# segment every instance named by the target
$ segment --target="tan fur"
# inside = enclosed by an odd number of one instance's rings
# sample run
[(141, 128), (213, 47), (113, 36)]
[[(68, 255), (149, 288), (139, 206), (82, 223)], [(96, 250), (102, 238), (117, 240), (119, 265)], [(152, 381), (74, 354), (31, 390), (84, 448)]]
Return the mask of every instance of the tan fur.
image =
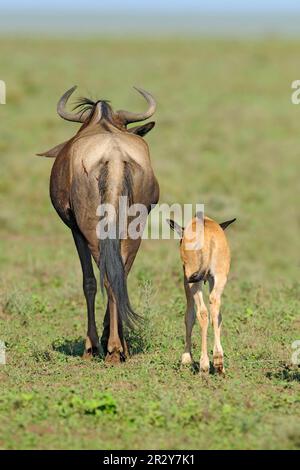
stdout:
[(198, 250), (192, 250), (187, 248), (193, 243), (197, 243), (199, 235), (196, 225), (198, 223), (196, 218), (193, 219), (184, 231), (184, 235), (180, 247), (181, 258), (185, 267), (187, 278), (200, 269), (205, 272), (220, 273), (221, 276), (227, 276), (230, 265), (230, 250), (224, 232), (218, 223), (207, 217), (204, 217), (204, 244), (202, 249)]
[[(184, 273), (184, 282), (187, 304), (185, 316), (186, 334), (185, 350), (181, 360), (184, 365), (192, 362), (191, 349), (191, 339), (192, 329), (197, 316), (202, 334), (202, 340), (200, 364), (200, 372), (209, 372), (209, 359), (207, 349), (207, 332), (209, 323), (208, 310), (205, 304), (203, 296), (203, 283), (208, 281), (210, 290), (209, 299), (211, 320), (214, 328), (214, 338), (213, 361), (215, 369), (220, 373), (224, 374), (223, 351), (220, 339), (222, 318), (220, 312), (221, 296), (227, 281), (230, 265), (230, 249), (224, 231), (218, 223), (207, 217), (204, 218), (204, 229), (203, 246), (199, 246), (199, 239), (201, 236), (199, 220), (196, 216), (183, 231), (182, 239), (180, 245), (180, 253), (183, 265)], [(196, 282), (189, 282), (190, 277), (196, 273), (201, 273), (201, 279)]]

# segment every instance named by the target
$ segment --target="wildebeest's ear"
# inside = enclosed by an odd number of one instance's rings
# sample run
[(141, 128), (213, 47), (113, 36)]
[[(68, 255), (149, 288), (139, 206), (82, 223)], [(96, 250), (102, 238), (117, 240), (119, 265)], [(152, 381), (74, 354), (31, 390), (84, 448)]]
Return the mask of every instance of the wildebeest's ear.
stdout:
[(166, 221), (170, 226), (172, 230), (175, 230), (180, 237), (181, 238), (182, 238), (184, 230), (182, 227), (173, 220), (171, 219), (166, 219)]
[(136, 134), (142, 136), (146, 135), (155, 125), (155, 122), (153, 121), (150, 122), (145, 124), (141, 126), (136, 126), (128, 129), (128, 132)]
[(69, 141), (66, 141), (45, 152), (36, 154), (37, 156), (41, 156), (51, 158), (56, 158), (60, 152)]
[(219, 224), (224, 231), (231, 223), (232, 223), (236, 221), (236, 218), (229, 220), (221, 223)]

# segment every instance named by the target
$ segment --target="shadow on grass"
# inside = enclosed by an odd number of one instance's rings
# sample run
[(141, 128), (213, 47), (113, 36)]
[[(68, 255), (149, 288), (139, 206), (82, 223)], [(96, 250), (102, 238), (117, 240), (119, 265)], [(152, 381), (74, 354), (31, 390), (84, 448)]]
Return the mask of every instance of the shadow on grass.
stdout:
[(82, 356), (84, 352), (85, 345), (85, 341), (81, 338), (76, 338), (78, 339), (67, 339), (54, 341), (52, 345), (53, 350), (61, 353), (68, 356), (73, 356), (75, 357)]
[(209, 369), (208, 373), (201, 373), (200, 370), (200, 363), (193, 360), (191, 364), (183, 365), (182, 364), (180, 359), (179, 361), (177, 361), (174, 367), (175, 371), (177, 372), (183, 368), (183, 367), (189, 370), (194, 375), (199, 375), (203, 377), (207, 377), (213, 375), (219, 375), (215, 369), (212, 362), (210, 361)]
[(275, 379), (284, 381), (289, 382), (299, 382), (300, 384), (300, 369), (296, 370), (296, 369), (289, 366), (284, 366), (279, 369), (279, 370), (272, 372), (270, 371), (266, 373), (266, 377), (270, 379)]
[[(83, 357), (85, 349), (85, 340), (82, 338), (75, 339), (68, 339), (53, 341), (52, 346), (53, 350), (61, 353), (67, 356), (78, 357)], [(93, 358), (96, 359), (103, 360), (105, 357), (100, 343), (99, 348), (99, 355)]]
[[(84, 353), (85, 347), (85, 341), (83, 338), (69, 339), (58, 339), (52, 343), (52, 349), (63, 354), (67, 356), (82, 357)], [(126, 332), (126, 340), (128, 345), (129, 351), (130, 356), (143, 353), (149, 349), (149, 344), (142, 331), (133, 331), (129, 332)], [(100, 342), (99, 348), (100, 350), (98, 358), (103, 360), (105, 356)]]
[(203, 377), (213, 375), (220, 376), (223, 374), (219, 374), (216, 370), (212, 362), (210, 360), (209, 366), (209, 370), (207, 374), (207, 372), (201, 373), (200, 368), (200, 364), (197, 362), (193, 361), (193, 362), (190, 366), (191, 370), (194, 375), (197, 374), (199, 374), (203, 376)]

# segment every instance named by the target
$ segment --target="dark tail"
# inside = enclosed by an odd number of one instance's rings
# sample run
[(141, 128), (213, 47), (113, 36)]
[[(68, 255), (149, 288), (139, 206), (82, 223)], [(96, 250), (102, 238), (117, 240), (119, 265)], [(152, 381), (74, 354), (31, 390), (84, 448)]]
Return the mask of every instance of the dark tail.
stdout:
[[(110, 202), (115, 208), (117, 219), (112, 221), (116, 226), (115, 230), (106, 230), (115, 235), (99, 240), (99, 245), (100, 257), (99, 264), (101, 288), (103, 293), (105, 279), (106, 279), (114, 295), (118, 311), (119, 319), (130, 327), (134, 327), (140, 318), (133, 310), (130, 304), (127, 287), (127, 281), (123, 262), (120, 249), (119, 228), (117, 223), (119, 211), (119, 196), (124, 195), (128, 196), (129, 202), (132, 197), (131, 180), (130, 168), (128, 163), (124, 162), (118, 164), (123, 164), (122, 179), (119, 183), (114, 180), (110, 181), (110, 176), (114, 171), (113, 164), (107, 163), (101, 170), (99, 180), (99, 188), (101, 204)], [(110, 196), (106, 197), (108, 185), (110, 189)], [(114, 192), (110, 188), (115, 188)]]
[(224, 231), (230, 224), (231, 224), (236, 221), (236, 218), (229, 220), (221, 223), (219, 224)]

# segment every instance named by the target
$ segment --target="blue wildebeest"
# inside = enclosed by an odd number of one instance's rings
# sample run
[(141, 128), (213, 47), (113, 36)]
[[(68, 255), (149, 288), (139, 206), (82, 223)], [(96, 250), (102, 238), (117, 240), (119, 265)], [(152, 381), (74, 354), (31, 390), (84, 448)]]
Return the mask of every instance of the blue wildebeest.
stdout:
[(93, 269), (92, 257), (100, 270), (101, 287), (105, 287), (108, 299), (101, 342), (106, 355), (106, 362), (118, 363), (127, 357), (127, 347), (123, 332), (123, 324), (131, 326), (138, 317), (131, 307), (127, 290), (127, 277), (133, 263), (141, 242), (141, 237), (133, 238), (129, 236), (120, 238), (118, 229), (115, 237), (99, 238), (96, 230), (99, 223), (99, 205), (110, 204), (115, 210), (115, 216), (107, 218), (109, 225), (117, 224), (120, 214), (129, 219), (129, 215), (119, 213), (122, 209), (119, 203), (120, 196), (126, 196), (129, 204), (142, 204), (146, 209), (144, 220), (159, 197), (159, 187), (151, 165), (148, 146), (142, 137), (152, 129), (155, 123), (151, 122), (127, 129), (128, 124), (145, 120), (154, 114), (156, 106), (155, 100), (149, 92), (136, 88), (149, 104), (145, 113), (134, 113), (122, 110), (115, 112), (106, 100), (93, 101), (85, 98), (79, 101), (74, 112), (66, 111), (66, 103), (76, 87), (73, 87), (62, 96), (57, 105), (58, 114), (64, 119), (82, 124), (76, 135), (69, 140), (40, 155), (55, 158), (50, 181), (50, 195), (53, 206), (64, 223), (71, 229), (80, 260), (83, 274), (83, 289), (87, 304), (88, 324), (84, 356), (89, 357), (98, 354), (99, 340), (95, 319), (95, 299), (97, 284)]

